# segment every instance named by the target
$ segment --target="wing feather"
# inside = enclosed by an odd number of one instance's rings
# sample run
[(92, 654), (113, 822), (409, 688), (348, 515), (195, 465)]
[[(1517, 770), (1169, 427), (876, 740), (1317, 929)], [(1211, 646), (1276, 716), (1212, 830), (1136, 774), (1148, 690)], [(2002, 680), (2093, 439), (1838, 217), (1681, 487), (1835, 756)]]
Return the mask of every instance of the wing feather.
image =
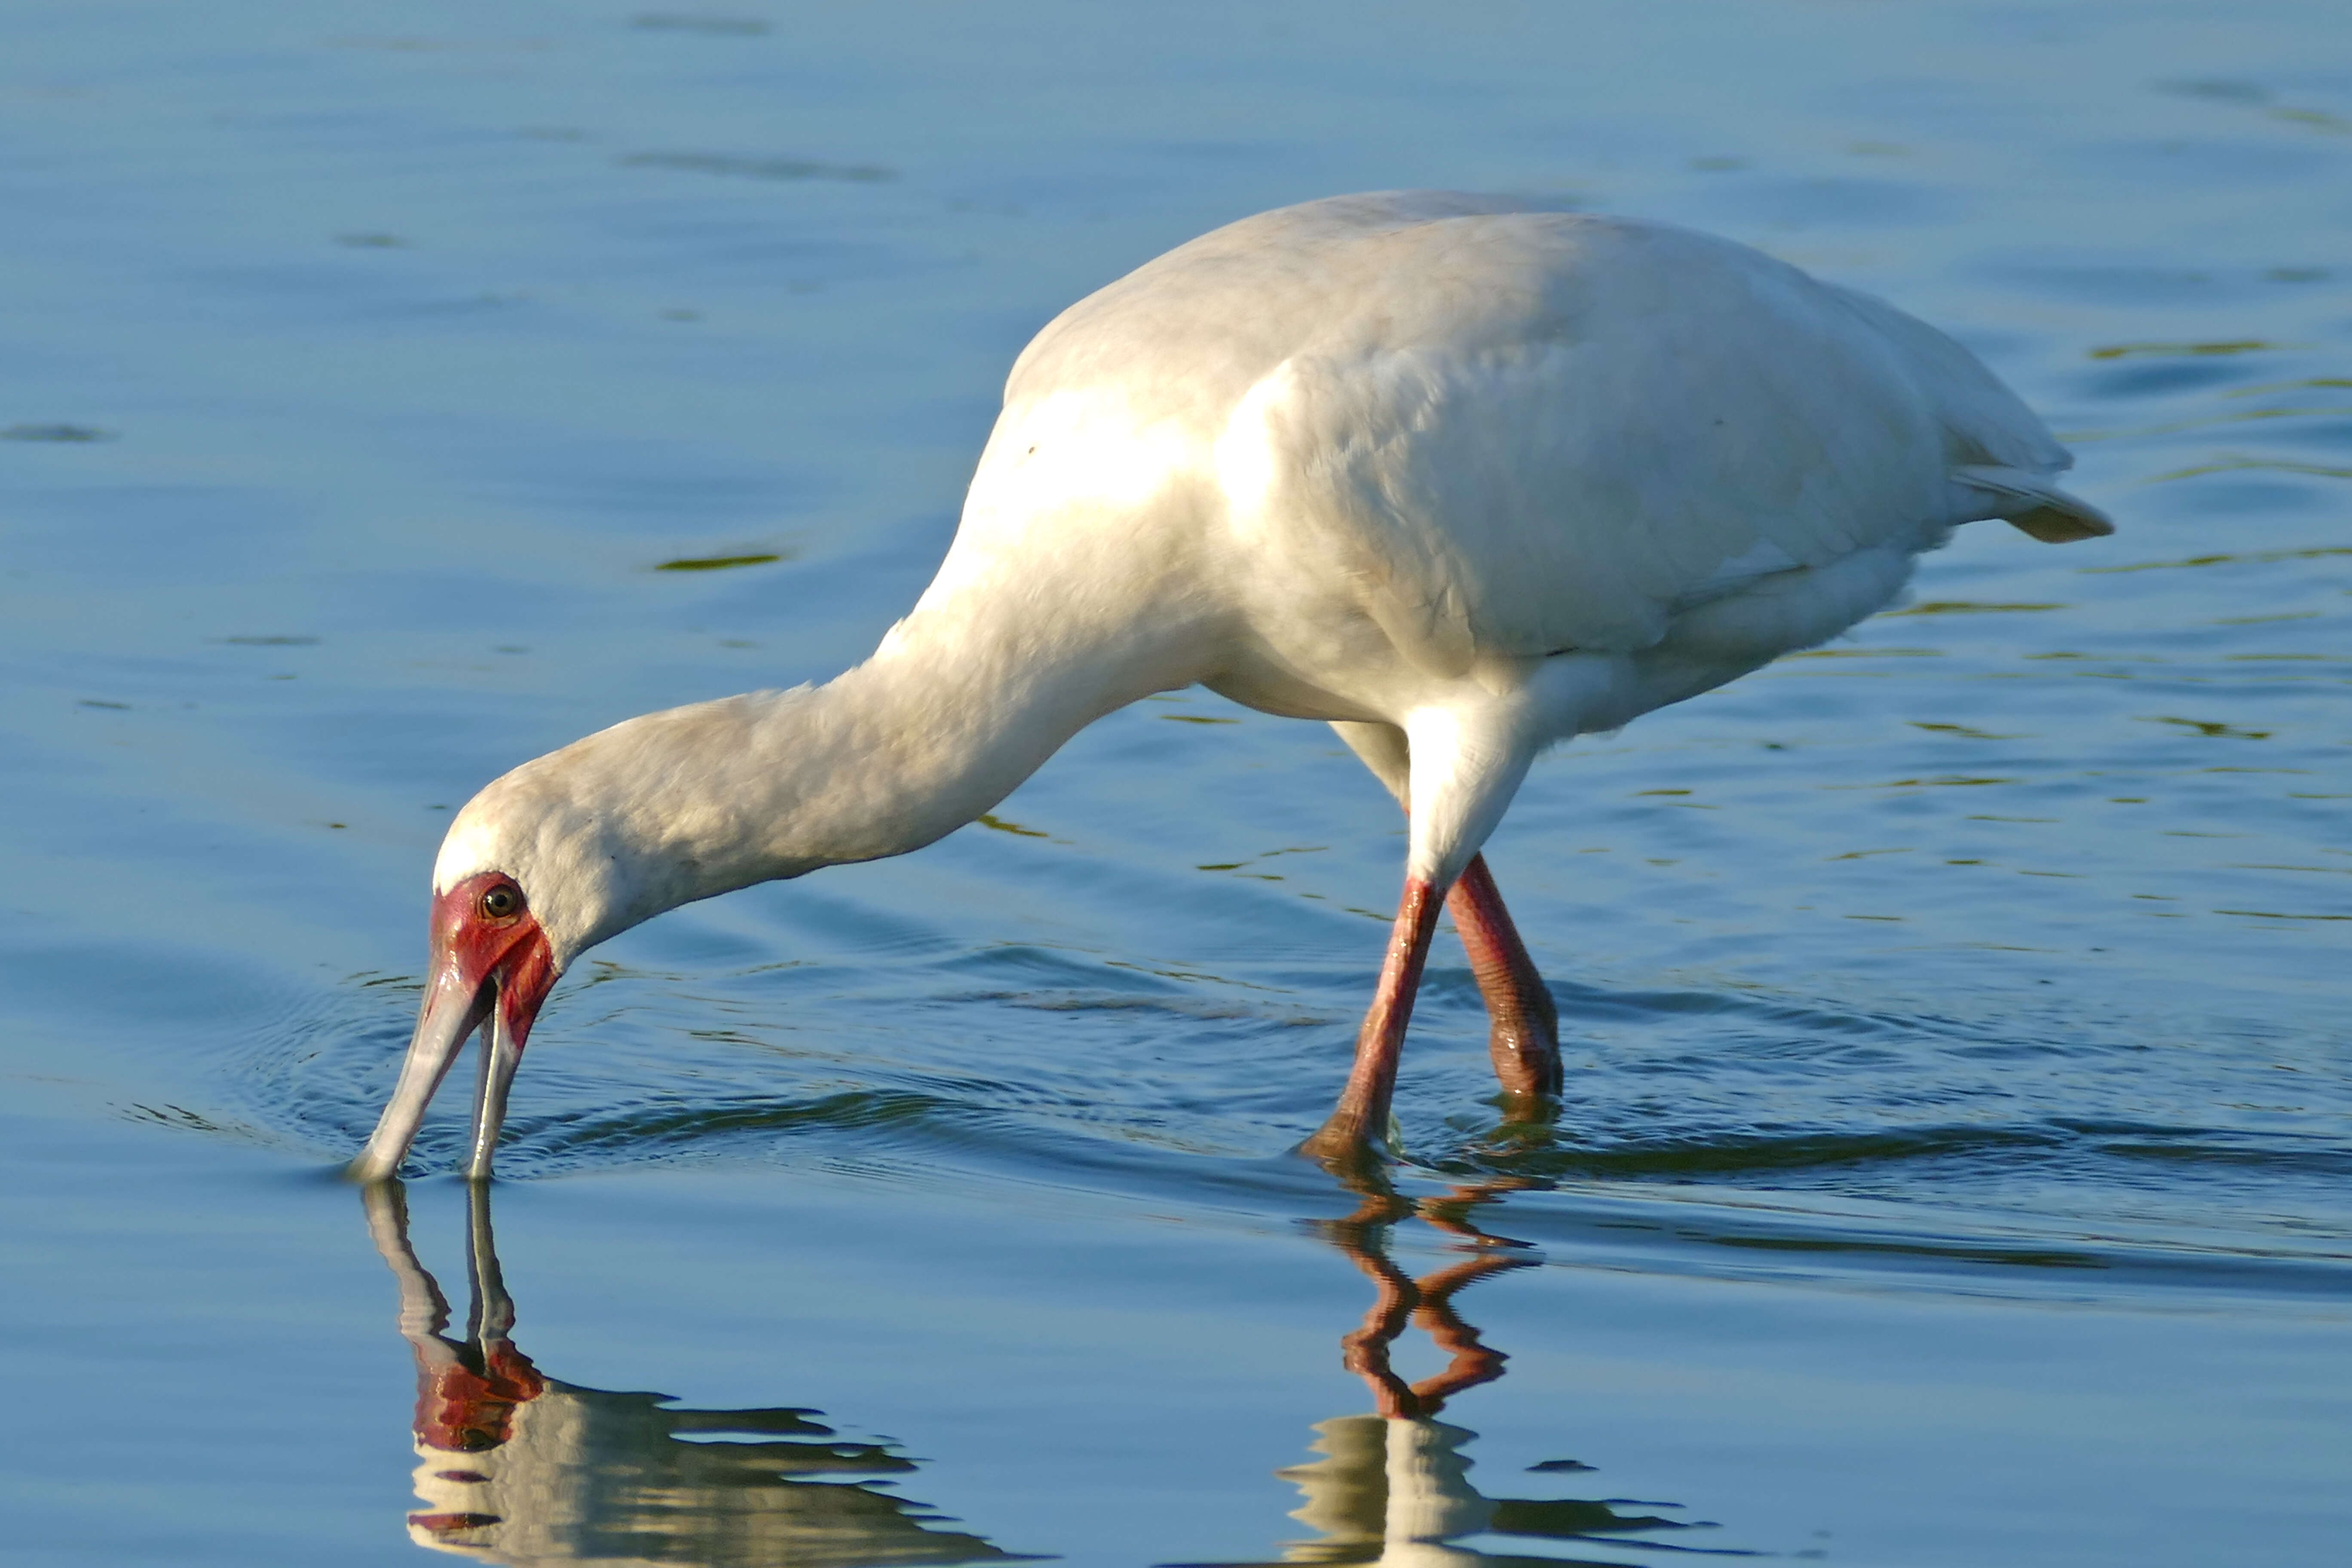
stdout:
[(1818, 283), (1755, 252), (1678, 230), (1548, 213), (1456, 218), (1390, 237), (1430, 249), (1396, 275), (1442, 278), (1475, 268), (1483, 286), (1437, 302), (1389, 301), (1373, 323), (1349, 321), (1287, 358), (1246, 397), (1235, 418), (1276, 480), (1256, 508), (1311, 531), (1369, 590), (1365, 609), (1424, 665), (1451, 673), (1479, 653), (1532, 657), (1570, 647), (1626, 649), (1656, 643), (1678, 612), (1768, 574), (1825, 564), (1867, 548), (1927, 548), (1953, 521), (1950, 442), (1916, 355)]
[[(1817, 281), (1750, 248), (1666, 226), (1608, 219), (1447, 193), (1390, 193), (1308, 204), (1242, 221), (1181, 247), (1073, 307), (1024, 353), (1008, 388), (1008, 415), (1078, 387), (1112, 388), (1124, 428), (1181, 431), (1229, 542), (1213, 558), (1286, 573), (1285, 583), (1335, 582), (1413, 663), (1451, 676), (1484, 656), (1536, 657), (1570, 647), (1624, 650), (1654, 645), (1681, 616), (1773, 577), (1872, 554), (1900, 563), (1970, 519), (2002, 515), (2042, 539), (2087, 537), (2105, 521), (2052, 482), (2070, 459), (2037, 418), (1962, 346), (1879, 300)], [(1103, 463), (1097, 440), (1066, 463)]]

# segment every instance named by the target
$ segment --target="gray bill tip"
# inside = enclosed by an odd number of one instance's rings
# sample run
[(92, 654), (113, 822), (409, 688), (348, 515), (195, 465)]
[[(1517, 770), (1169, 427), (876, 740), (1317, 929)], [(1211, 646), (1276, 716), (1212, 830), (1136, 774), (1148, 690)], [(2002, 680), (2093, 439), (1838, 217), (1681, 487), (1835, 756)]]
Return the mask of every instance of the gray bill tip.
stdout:
[(411, 1146), (431, 1100), (472, 1033), (494, 1009), (487, 987), (468, 986), (455, 972), (446, 971), (428, 992), (396, 1083), (366, 1146), (345, 1170), (351, 1179), (364, 1183), (395, 1175)]
[(462, 1173), (469, 1182), (488, 1182), (491, 1177), (496, 1147), (506, 1113), (509, 1093), (522, 1053), (500, 1012), (494, 1007), (482, 1028), (481, 1048), (469, 1155)]

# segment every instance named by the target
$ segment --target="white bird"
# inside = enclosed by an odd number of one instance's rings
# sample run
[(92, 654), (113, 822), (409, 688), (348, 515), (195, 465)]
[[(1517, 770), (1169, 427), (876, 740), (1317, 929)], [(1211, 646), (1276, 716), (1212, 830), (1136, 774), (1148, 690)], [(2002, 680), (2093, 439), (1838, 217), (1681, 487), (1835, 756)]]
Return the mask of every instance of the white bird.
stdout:
[(992, 808), (1085, 724), (1149, 694), (1200, 684), (1263, 712), (1328, 721), (1410, 813), (1403, 897), (1345, 1093), (1307, 1150), (1329, 1157), (1367, 1151), (1385, 1136), (1397, 1058), (1441, 904), (1450, 904), (1492, 1016), (1495, 1064), (1507, 1090), (1541, 1097), (1559, 1089), (1552, 1004), (1477, 854), (1538, 752), (1582, 732), (1606, 731), (1838, 634), (1887, 605), (1958, 523), (1999, 517), (2051, 543), (2112, 532), (2103, 515), (2053, 483), (2072, 460), (2036, 417), (1966, 349), (1903, 312), (1736, 244), (1663, 224), (1561, 212), (1515, 198), (1416, 191), (1335, 197), (1249, 217), (1180, 247), (1065, 310), (1018, 357), (949, 552), (928, 590), (866, 661), (825, 684), (742, 695), (636, 717), (521, 766), (488, 785), (454, 820), (435, 866), (428, 989), (396, 1089), (352, 1174), (374, 1180), (398, 1170), (434, 1090), (477, 1026), (485, 1035), (467, 1174), (487, 1177), (512, 1072), (548, 989), (582, 952), (668, 909), (756, 883), (917, 850)]

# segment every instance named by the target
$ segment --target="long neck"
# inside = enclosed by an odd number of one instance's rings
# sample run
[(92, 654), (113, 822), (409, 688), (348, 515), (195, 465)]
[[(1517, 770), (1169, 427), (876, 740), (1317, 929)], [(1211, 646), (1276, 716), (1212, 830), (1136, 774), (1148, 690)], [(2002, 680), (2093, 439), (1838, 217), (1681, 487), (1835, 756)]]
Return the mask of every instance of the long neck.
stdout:
[(1192, 667), (1191, 639), (1149, 625), (1092, 629), (1050, 604), (982, 602), (979, 595), (926, 602), (888, 634), (871, 658), (798, 700), (781, 696), (772, 721), (800, 753), (777, 803), (791, 824), (789, 857), (825, 864), (884, 858), (921, 847), (986, 812), (1026, 779), (1082, 727), (1148, 693), (1189, 683), (1204, 671)]
[(588, 915), (583, 945), (684, 902), (824, 866), (894, 856), (925, 846), (990, 809), (1087, 723), (1150, 692), (1188, 684), (1208, 672), (1202, 626), (1158, 595), (1122, 604), (1099, 592), (1087, 595), (1050, 570), (1012, 584), (999, 573), (946, 573), (867, 660), (824, 686), (751, 694), (633, 719), (518, 772), (517, 784), (595, 808), (593, 830), (566, 837), (568, 856), (604, 856), (620, 870), (609, 907)]

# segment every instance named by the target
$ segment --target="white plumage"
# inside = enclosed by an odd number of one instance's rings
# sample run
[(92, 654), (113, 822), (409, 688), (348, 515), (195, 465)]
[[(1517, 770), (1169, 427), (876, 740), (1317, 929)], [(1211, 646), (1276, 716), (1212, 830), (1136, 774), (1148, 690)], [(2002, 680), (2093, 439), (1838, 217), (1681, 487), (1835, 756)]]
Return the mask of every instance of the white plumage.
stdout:
[(1956, 524), (1998, 516), (2050, 542), (2110, 532), (2106, 520), (2053, 484), (2070, 459), (2035, 416), (1964, 348), (1896, 310), (1731, 243), (1675, 227), (1444, 192), (1336, 197), (1246, 218), (1172, 251), (1066, 310), (1019, 356), (952, 545), (933, 583), (868, 661), (823, 687), (750, 695), (637, 718), (527, 764), (489, 785), (455, 820), (436, 869), (436, 978), (401, 1084), (355, 1173), (395, 1170), (433, 1088), (476, 1022), (491, 1037), (471, 1169), (486, 1174), (506, 1079), (547, 984), (583, 950), (667, 908), (755, 882), (918, 848), (992, 807), (1087, 721), (1150, 692), (1199, 683), (1265, 712), (1329, 721), (1411, 810), (1406, 899), (1346, 1098), (1313, 1146), (1336, 1155), (1378, 1139), (1420, 963), (1447, 891), (1496, 1020), (1496, 1063), (1507, 1089), (1540, 1095), (1558, 1087), (1549, 1003), (1475, 854), (1538, 752), (1577, 733), (1609, 729), (1837, 634), (1889, 603)]

